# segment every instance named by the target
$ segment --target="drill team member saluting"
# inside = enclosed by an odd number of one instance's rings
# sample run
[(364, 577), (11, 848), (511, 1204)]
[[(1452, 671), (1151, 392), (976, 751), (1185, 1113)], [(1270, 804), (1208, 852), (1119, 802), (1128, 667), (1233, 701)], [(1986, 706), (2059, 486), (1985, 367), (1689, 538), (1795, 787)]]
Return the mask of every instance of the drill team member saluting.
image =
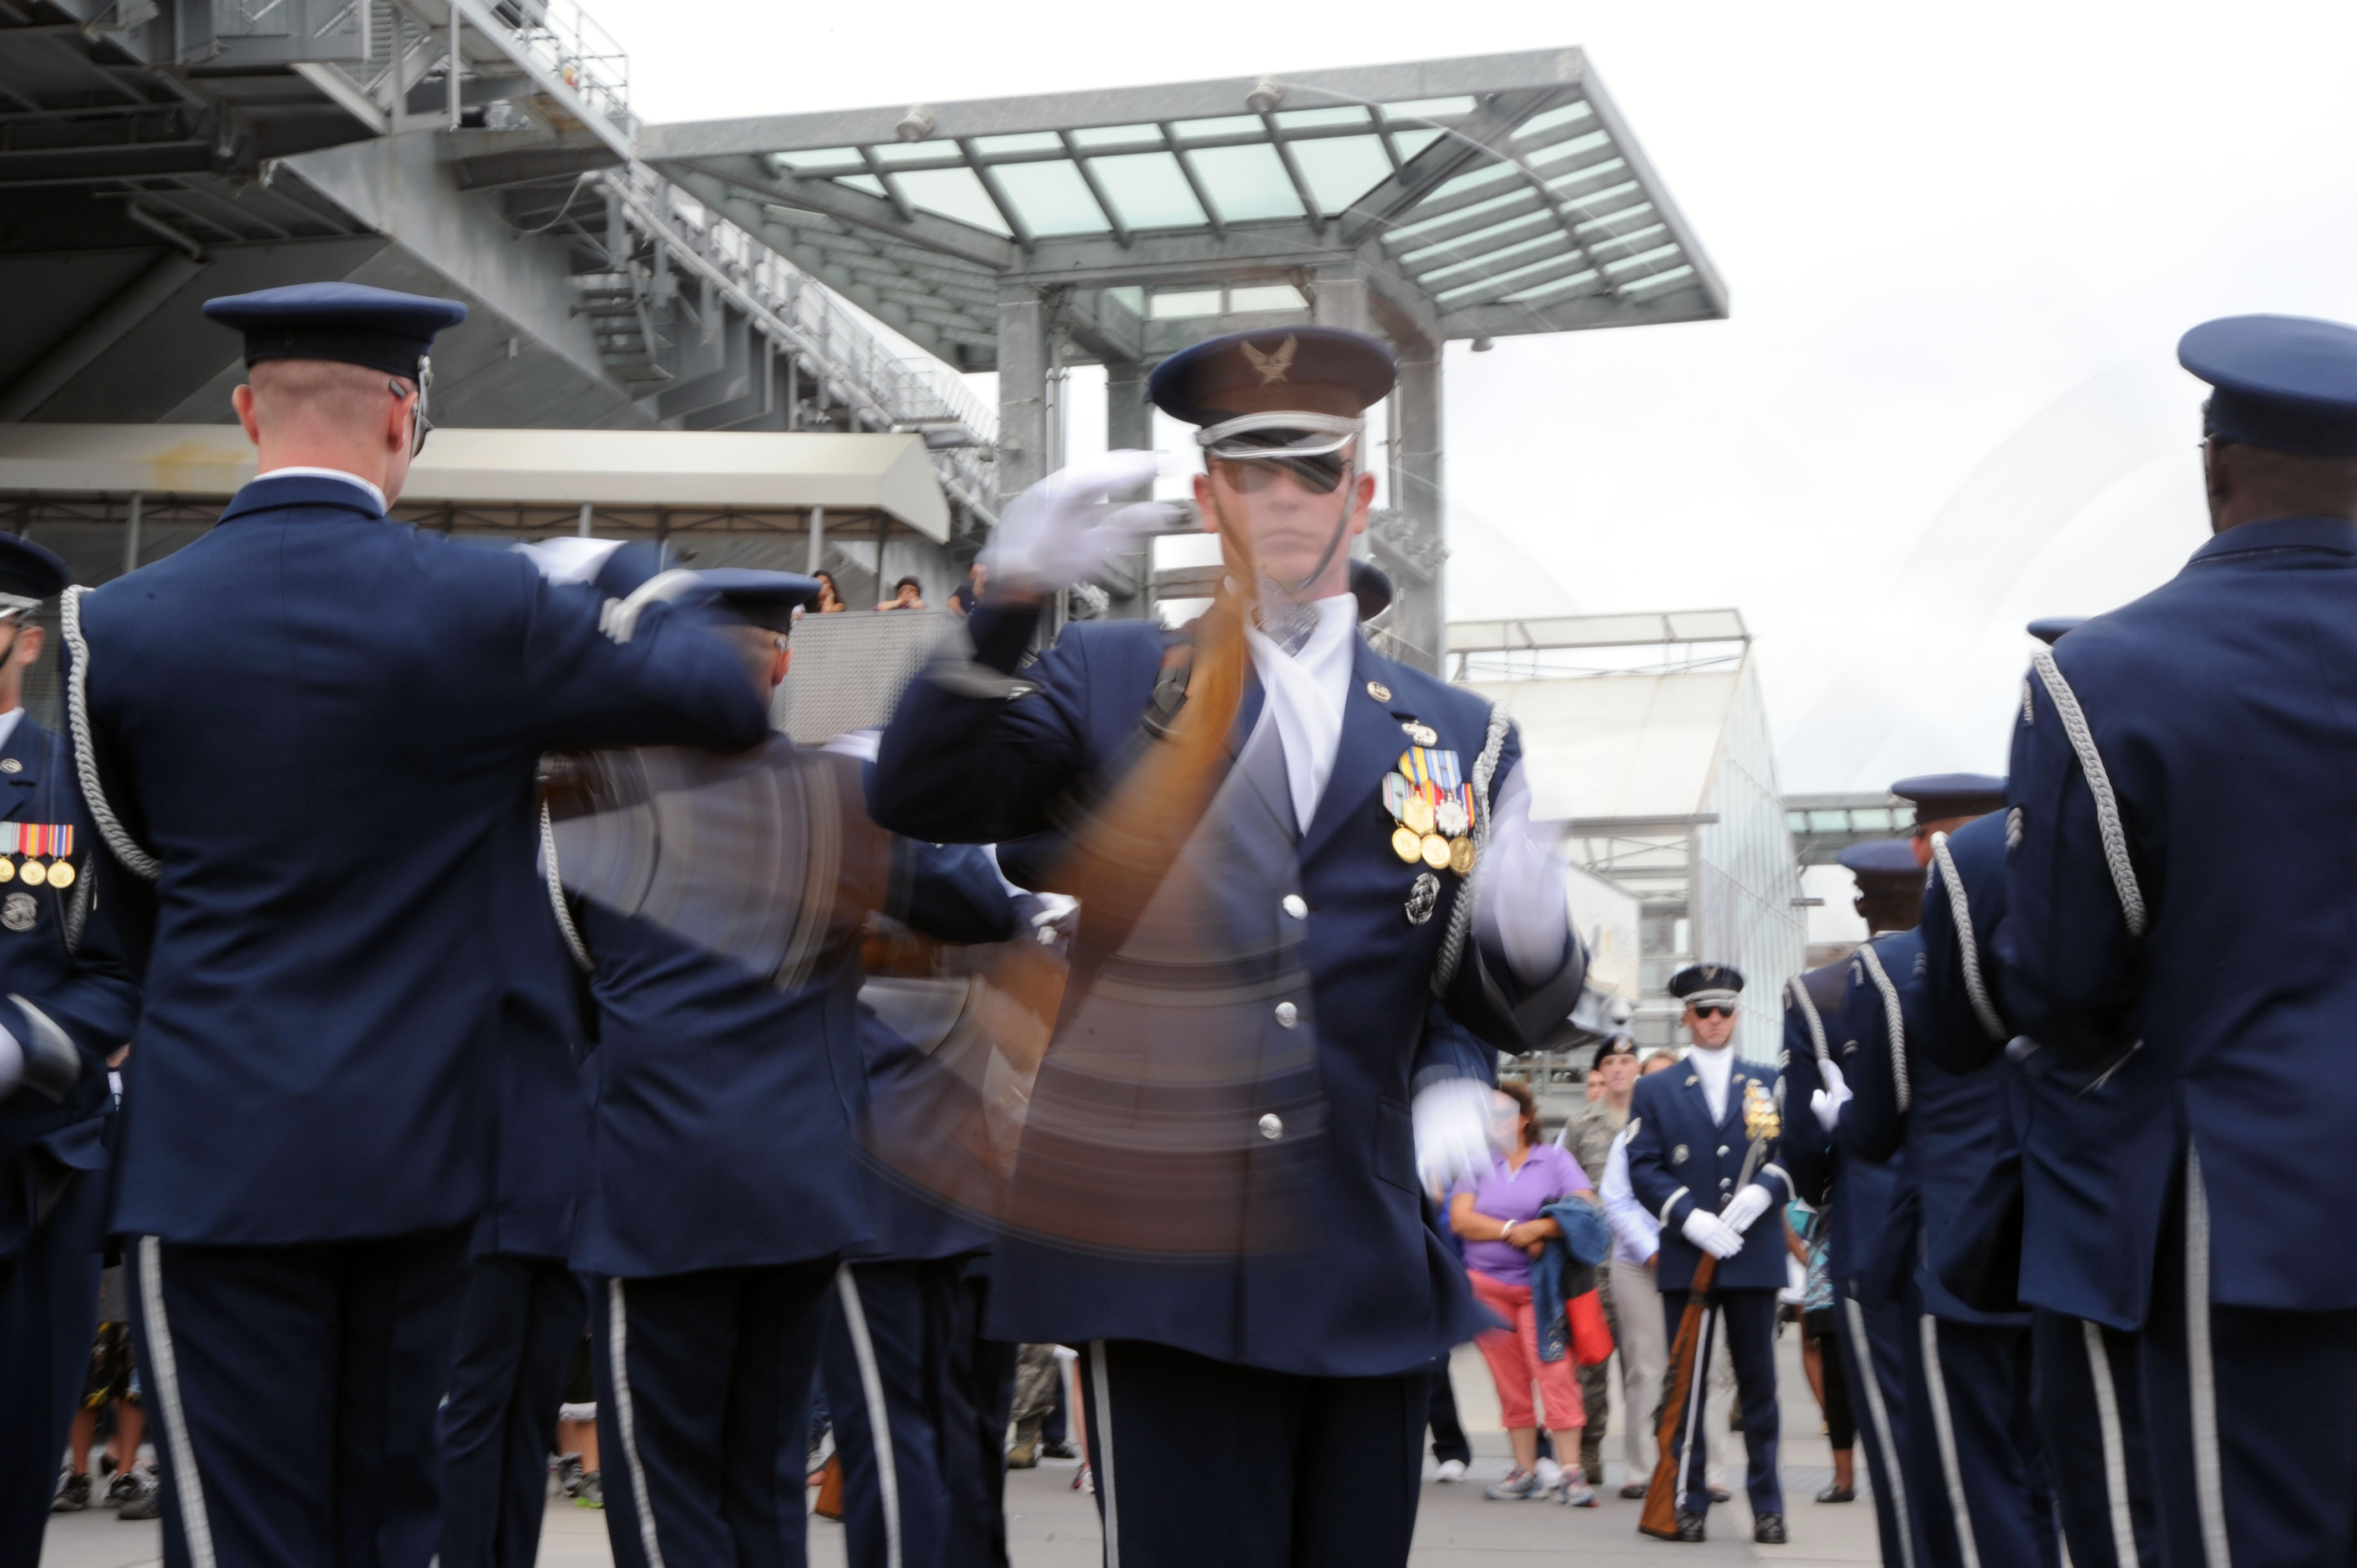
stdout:
[(1099, 524), (1095, 503), (1146, 482), (1152, 457), (1132, 453), (1049, 477), (1011, 507), (990, 548), (987, 594), (967, 621), (976, 657), (914, 682), (883, 738), (869, 795), (886, 827), (937, 841), (1005, 842), (1075, 822), (1063, 890), (1082, 898), (1071, 982), (1024, 1124), (991, 1316), (995, 1337), (1082, 1346), (1086, 1412), (1109, 1564), (1399, 1563), (1407, 1556), (1433, 1359), (1482, 1326), (1426, 1197), (1488, 1152), (1487, 1053), (1427, 1017), (1436, 1008), (1520, 1049), (1523, 1018), (1560, 1020), (1577, 995), (1585, 957), (1569, 931), (1561, 869), (1533, 839), (1516, 738), (1475, 696), (1375, 653), (1356, 632), (1347, 544), (1364, 526), (1373, 485), (1362, 464), (1363, 413), (1394, 381), (1390, 349), (1360, 333), (1304, 328), (1214, 338), (1164, 360), (1149, 384), (1158, 407), (1200, 427), (1209, 471), (1194, 482), (1206, 528), (1219, 531), (1229, 578), (1211, 610), (1182, 635), (1144, 622), (1079, 625), (1016, 681), (1046, 597), (1095, 572), (1162, 510), (1136, 508)]
[(144, 1011), (133, 1049), (114, 1217), (134, 1268), (144, 1374), (164, 1462), (167, 1559), (216, 1564), (426, 1563), (437, 1541), (435, 1409), (446, 1387), (472, 1221), (491, 1204), (507, 940), (498, 918), (533, 862), (537, 760), (548, 749), (666, 743), (745, 747), (766, 734), (766, 715), (730, 650), (686, 617), (650, 604), (604, 617), (594, 593), (550, 585), (519, 555), (459, 548), (385, 519), (424, 438), (432, 339), (466, 315), (457, 304), (342, 285), (309, 285), (210, 302), (208, 315), (243, 334), (252, 381), (234, 398), (260, 465), (211, 532), (176, 554), (65, 607), (75, 736), (99, 832), (120, 865), (154, 886)]

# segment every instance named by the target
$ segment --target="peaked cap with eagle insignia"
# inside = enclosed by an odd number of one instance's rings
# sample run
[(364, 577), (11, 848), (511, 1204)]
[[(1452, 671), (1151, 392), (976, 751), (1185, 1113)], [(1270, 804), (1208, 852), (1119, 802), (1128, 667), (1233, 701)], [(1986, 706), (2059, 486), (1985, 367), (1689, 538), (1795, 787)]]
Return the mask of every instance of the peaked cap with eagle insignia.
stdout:
[(1712, 1005), (1733, 1006), (1746, 983), (1740, 972), (1732, 966), (1715, 963), (1700, 963), (1684, 967), (1674, 975), (1667, 985), (1671, 994), (1692, 1005)]
[(1222, 336), (1191, 346), (1161, 361), (1148, 379), (1150, 401), (1175, 418), (1200, 427), (1245, 414), (1295, 411), (1354, 419), (1390, 392), (1396, 381), (1396, 356), (1389, 346), (1370, 335), (1331, 327), (1302, 326)]

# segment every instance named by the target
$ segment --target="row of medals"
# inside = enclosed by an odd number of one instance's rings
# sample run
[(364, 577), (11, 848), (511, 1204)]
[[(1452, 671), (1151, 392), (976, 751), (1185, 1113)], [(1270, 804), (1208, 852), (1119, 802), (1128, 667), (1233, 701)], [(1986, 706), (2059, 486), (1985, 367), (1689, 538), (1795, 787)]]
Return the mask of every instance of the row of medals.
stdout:
[[(1400, 860), (1413, 865), (1419, 862), (1436, 871), (1447, 868), (1461, 877), (1471, 874), (1477, 854), (1465, 803), (1453, 793), (1436, 801), (1425, 794), (1409, 778), (1404, 755), (1402, 770), (1386, 779), (1383, 792), (1386, 802), (1403, 796), (1394, 813), (1398, 822), (1390, 841)], [(1410, 738), (1420, 746), (1437, 745), (1437, 734), (1427, 728), (1407, 728)]]
[(27, 854), (19, 864), (0, 854), (0, 885), (19, 879), (27, 886), (51, 886), (61, 888), (70, 886), (76, 879), (76, 872), (70, 861), (60, 858), (47, 863), (37, 857)]

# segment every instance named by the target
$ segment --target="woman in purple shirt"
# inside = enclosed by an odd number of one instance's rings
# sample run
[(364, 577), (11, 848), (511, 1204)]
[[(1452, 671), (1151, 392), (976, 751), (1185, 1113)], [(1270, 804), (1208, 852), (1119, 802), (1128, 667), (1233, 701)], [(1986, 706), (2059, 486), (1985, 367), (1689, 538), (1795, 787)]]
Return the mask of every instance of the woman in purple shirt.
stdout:
[(1495, 1094), (1491, 1142), (1501, 1150), (1488, 1172), (1461, 1178), (1449, 1199), (1450, 1228), (1463, 1240), (1469, 1278), (1476, 1298), (1513, 1326), (1483, 1333), (1476, 1340), (1492, 1375), (1516, 1464), (1507, 1478), (1485, 1489), (1491, 1498), (1518, 1501), (1560, 1489), (1564, 1501), (1575, 1507), (1594, 1507), (1596, 1499), (1582, 1468), (1538, 1459), (1534, 1390), (1554, 1433), (1556, 1454), (1577, 1455), (1585, 1412), (1572, 1358), (1543, 1362), (1529, 1281), (1530, 1263), (1562, 1229), (1544, 1209), (1577, 1194), (1594, 1201), (1589, 1182), (1568, 1152), (1541, 1141), (1536, 1102), (1526, 1085), (1508, 1081)]

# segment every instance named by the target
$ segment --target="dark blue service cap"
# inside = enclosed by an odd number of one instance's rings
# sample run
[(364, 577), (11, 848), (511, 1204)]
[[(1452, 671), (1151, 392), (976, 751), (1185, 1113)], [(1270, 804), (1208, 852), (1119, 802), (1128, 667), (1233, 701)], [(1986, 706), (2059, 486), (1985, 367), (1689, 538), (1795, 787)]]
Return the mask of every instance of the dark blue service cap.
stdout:
[(780, 633), (791, 632), (795, 609), (815, 603), (821, 588), (815, 577), (790, 572), (724, 567), (701, 571), (702, 585), (711, 592), (718, 607), (748, 624)]
[(291, 358), (350, 362), (414, 381), (437, 333), (467, 320), (468, 307), (457, 302), (343, 283), (318, 283), (290, 285), (207, 301), (202, 309), (208, 317), (245, 335), (245, 364)]
[(2031, 620), (2027, 627), (2028, 634), (2050, 647), (2062, 636), (2083, 625), (2092, 617), (2050, 617)]
[(1918, 861), (1910, 839), (1866, 841), (1845, 848), (1838, 856), (1838, 863), (1854, 874), (1862, 891), (1871, 894), (1905, 890), (1910, 886), (1919, 890), (1926, 880), (1926, 870)]
[(1396, 356), (1389, 346), (1374, 337), (1341, 328), (1304, 326), (1222, 336), (1189, 347), (1161, 361), (1148, 378), (1148, 395), (1154, 404), (1178, 420), (1202, 427), (1246, 414), (1292, 410), (1355, 418), (1388, 394), (1396, 381)]
[(2357, 456), (2357, 328), (2320, 319), (2278, 316), (2243, 316), (2207, 322), (2184, 334), (2177, 349), (2181, 366), (2215, 389), (2205, 410), (2205, 433), (2213, 437), (2289, 452), (2326, 456)]
[(1743, 990), (1745, 983), (1742, 973), (1731, 965), (1706, 962), (1687, 966), (1675, 972), (1668, 983), (1668, 990), (1673, 996), (1696, 1003), (1721, 1001), (1729, 1002)]
[(39, 544), (15, 535), (0, 533), (0, 616), (18, 615), (61, 593), (72, 581), (71, 571), (61, 558)]
[(1608, 1037), (1597, 1046), (1593, 1058), (1592, 1066), (1600, 1068), (1607, 1059), (1622, 1056), (1635, 1058), (1640, 1054), (1632, 1037), (1625, 1034), (1617, 1034)]
[(2006, 782), (2004, 778), (1970, 773), (1953, 773), (1913, 777), (1899, 780), (1889, 788), (1892, 794), (1915, 804), (1918, 822), (1960, 817), (1976, 817), (2004, 807)]

